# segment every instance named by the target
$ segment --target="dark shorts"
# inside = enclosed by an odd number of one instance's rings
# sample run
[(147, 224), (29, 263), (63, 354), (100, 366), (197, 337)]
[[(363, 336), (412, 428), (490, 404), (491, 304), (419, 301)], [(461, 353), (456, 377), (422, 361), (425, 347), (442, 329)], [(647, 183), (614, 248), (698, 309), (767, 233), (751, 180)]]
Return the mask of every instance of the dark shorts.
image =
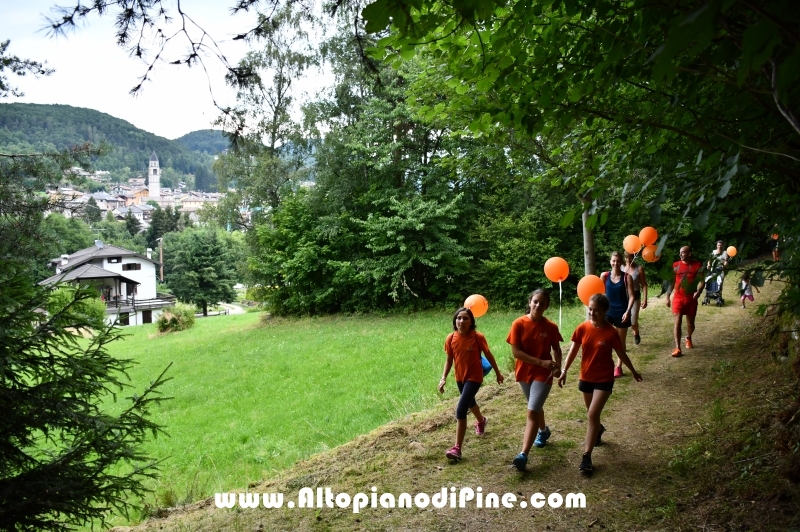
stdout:
[(641, 290), (634, 290), (634, 300), (640, 300), (641, 298)]
[(614, 385), (614, 381), (604, 382), (598, 382), (600, 383), (579, 380), (578, 387), (579, 391), (586, 393), (593, 393), (594, 390), (608, 391), (612, 391)]
[(621, 320), (621, 316), (617, 317), (606, 315), (606, 320), (610, 323), (617, 328), (627, 328), (631, 327), (631, 317), (629, 312), (628, 317), (624, 322)]

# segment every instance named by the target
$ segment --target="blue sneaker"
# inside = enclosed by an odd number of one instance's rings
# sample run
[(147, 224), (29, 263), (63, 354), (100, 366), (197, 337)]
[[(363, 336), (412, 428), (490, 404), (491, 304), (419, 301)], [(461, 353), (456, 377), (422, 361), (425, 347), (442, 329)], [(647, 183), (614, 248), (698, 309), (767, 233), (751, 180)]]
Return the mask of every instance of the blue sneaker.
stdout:
[(520, 471), (525, 471), (528, 460), (526, 453), (520, 452), (513, 460), (513, 465)]
[(550, 428), (546, 426), (544, 431), (540, 430), (538, 432), (535, 440), (533, 445), (538, 448), (544, 447), (551, 434)]

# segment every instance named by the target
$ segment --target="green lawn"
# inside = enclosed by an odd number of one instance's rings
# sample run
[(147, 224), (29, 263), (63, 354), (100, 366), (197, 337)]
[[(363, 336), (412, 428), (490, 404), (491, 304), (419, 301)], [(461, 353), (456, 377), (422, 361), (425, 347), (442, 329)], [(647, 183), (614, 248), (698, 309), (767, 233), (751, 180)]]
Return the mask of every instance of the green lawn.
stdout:
[[(300, 459), (348, 441), (389, 421), (457, 396), (452, 372), (444, 399), (435, 391), (444, 363), (443, 342), (453, 325), (451, 312), (427, 312), (405, 315), (278, 320), (263, 324), (256, 313), (198, 319), (193, 329), (158, 337), (153, 325), (127, 328), (130, 337), (112, 346), (112, 353), (139, 361), (130, 376), (138, 391), (170, 363), (174, 364), (167, 375), (174, 379), (163, 387), (165, 395), (175, 397), (156, 409), (155, 418), (170, 434), (148, 443), (148, 453), (164, 460), (151, 505), (167, 506), (204, 497), (219, 491), (237, 489), (287, 467)], [(477, 321), (502, 369), (511, 369), (510, 347), (504, 342), (511, 322), (521, 313), (491, 311)], [(582, 306), (565, 310), (562, 334), (567, 340), (583, 314)], [(547, 317), (558, 322), (558, 307), (549, 309)]]

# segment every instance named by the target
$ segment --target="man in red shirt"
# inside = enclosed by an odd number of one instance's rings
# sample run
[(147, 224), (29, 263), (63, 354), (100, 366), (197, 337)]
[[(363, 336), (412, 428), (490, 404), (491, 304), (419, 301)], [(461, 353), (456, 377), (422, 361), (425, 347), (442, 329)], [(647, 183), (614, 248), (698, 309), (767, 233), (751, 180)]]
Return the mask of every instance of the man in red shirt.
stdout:
[[(702, 269), (702, 263), (692, 257), (692, 251), (690, 246), (685, 246), (680, 249), (680, 260), (672, 264), (676, 276), (674, 286), (667, 291), (666, 305), (671, 308), (674, 315), (674, 334), (675, 348), (672, 353), (673, 358), (682, 356), (680, 345), (682, 322), (682, 317), (686, 315), (687, 327), (687, 335), (685, 341), (685, 345), (688, 350), (693, 347), (691, 338), (695, 328), (695, 318), (699, 299), (704, 286), (703, 276), (698, 276)], [(671, 296), (674, 289), (675, 296), (671, 302)]]

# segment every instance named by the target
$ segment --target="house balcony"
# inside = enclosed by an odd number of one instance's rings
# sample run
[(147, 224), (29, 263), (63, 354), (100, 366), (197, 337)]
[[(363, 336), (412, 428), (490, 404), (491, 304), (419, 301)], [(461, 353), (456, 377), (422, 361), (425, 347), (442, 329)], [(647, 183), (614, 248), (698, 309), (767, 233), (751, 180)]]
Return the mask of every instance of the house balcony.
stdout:
[(175, 305), (176, 301), (176, 297), (168, 294), (158, 294), (157, 298), (148, 299), (130, 298), (126, 298), (112, 299), (106, 303), (107, 308), (106, 310), (107, 314), (133, 313), (137, 311), (158, 309)]

